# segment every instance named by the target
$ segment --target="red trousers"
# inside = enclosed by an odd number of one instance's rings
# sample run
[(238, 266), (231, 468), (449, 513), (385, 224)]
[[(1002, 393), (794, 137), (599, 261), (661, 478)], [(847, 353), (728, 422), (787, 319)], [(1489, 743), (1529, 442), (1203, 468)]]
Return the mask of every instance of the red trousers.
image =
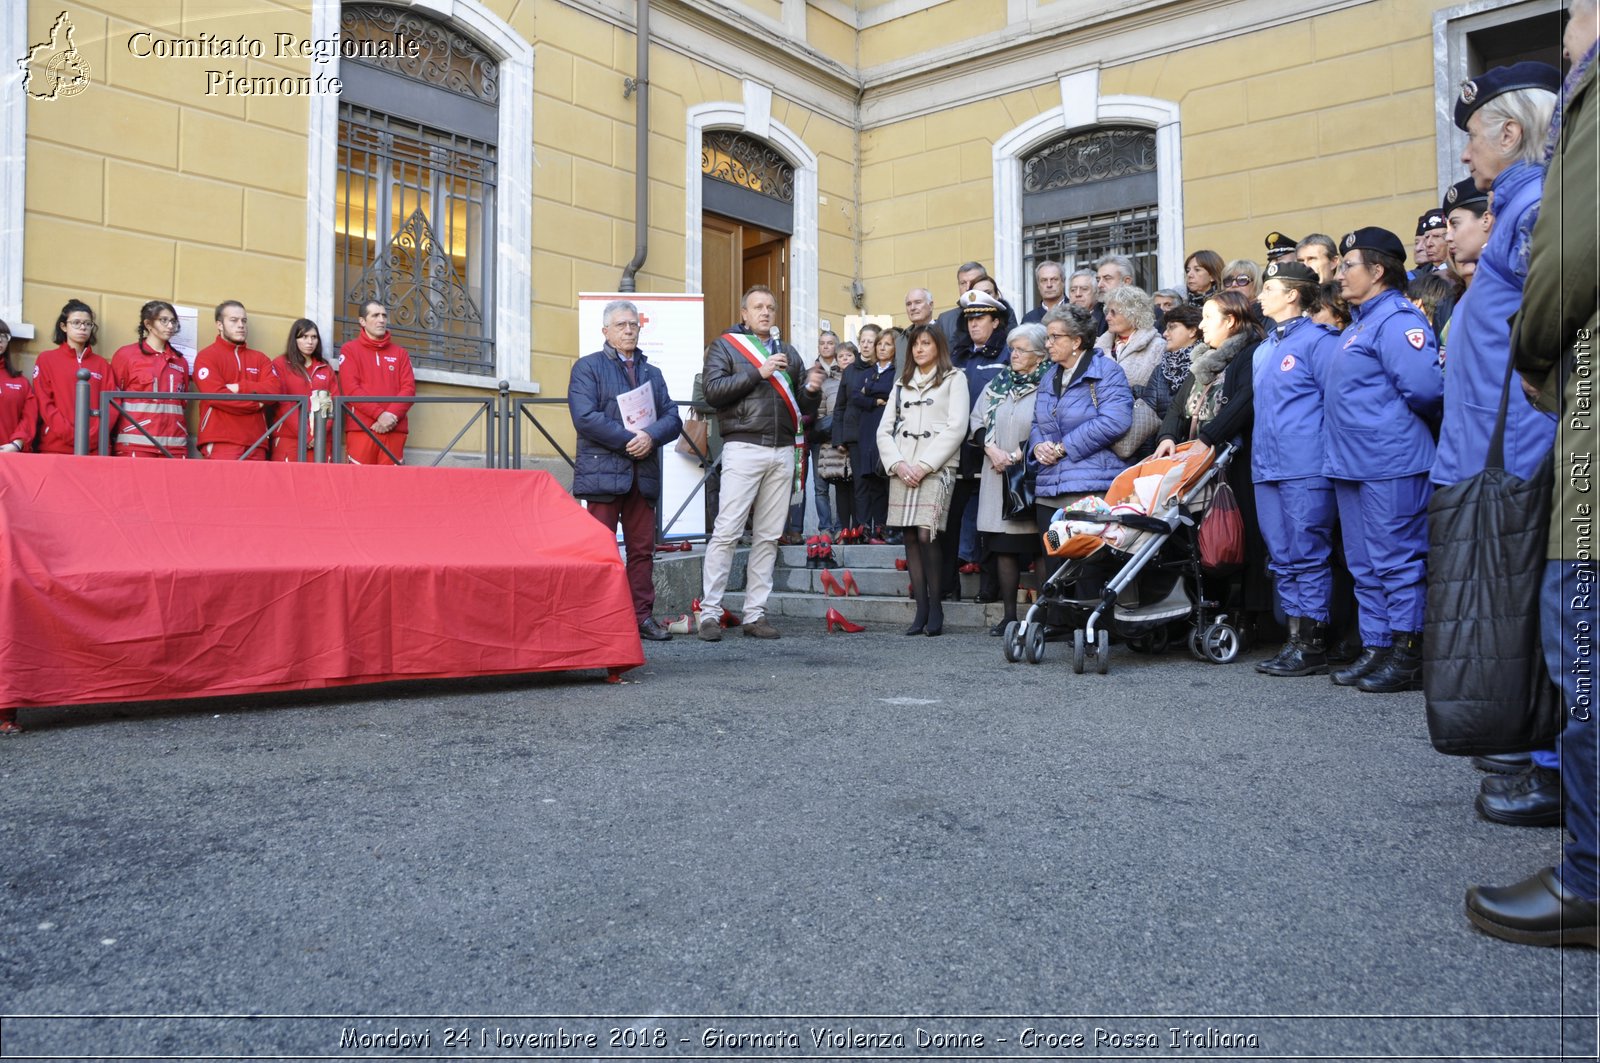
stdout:
[(653, 583), (653, 557), (655, 545), (655, 502), (641, 495), (636, 480), (629, 492), (609, 502), (589, 500), (586, 504), (591, 515), (614, 533), (620, 520), (626, 557), (626, 571), (638, 621), (642, 623), (652, 616), (655, 598)]
[(346, 433), (345, 444), (345, 454), (348, 462), (365, 465), (396, 465), (403, 460), (407, 434), (400, 431), (377, 435), (377, 439), (382, 441), (382, 448), (365, 431), (358, 431)]
[[(210, 443), (199, 447), (203, 457), (212, 460), (240, 460), (248, 447), (243, 445), (224, 443)], [(261, 442), (245, 460), (264, 461), (268, 459), (269, 442)]]

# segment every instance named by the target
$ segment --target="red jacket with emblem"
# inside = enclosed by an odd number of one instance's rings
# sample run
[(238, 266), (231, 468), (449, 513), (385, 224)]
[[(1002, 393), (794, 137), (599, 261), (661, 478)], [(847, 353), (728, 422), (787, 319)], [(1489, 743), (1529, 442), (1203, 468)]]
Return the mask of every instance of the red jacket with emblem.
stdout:
[[(261, 352), (219, 339), (199, 352), (196, 359), (194, 380), (198, 391), (214, 395), (230, 391), (229, 385), (237, 385), (236, 394), (279, 394), (281, 390), (268, 357)], [(265, 433), (268, 425), (262, 402), (201, 402), (197, 438), (199, 446), (216, 443), (250, 447)], [(270, 444), (263, 442), (261, 446), (264, 456)]]
[[(117, 418), (113, 431), (113, 452), (120, 455), (135, 453), (157, 456), (161, 453), (146, 435), (152, 437), (176, 457), (186, 456), (188, 431), (182, 402), (175, 400), (142, 400), (129, 398), (120, 401), (123, 414)], [(113, 391), (182, 392), (188, 390), (190, 373), (188, 363), (177, 349), (170, 345), (158, 353), (141, 341), (116, 350), (111, 361)]]
[(39, 452), (71, 455), (74, 451), (74, 436), (77, 372), (82, 367), (90, 372), (91, 419), (89, 424), (91, 453), (96, 450), (98, 443), (100, 394), (111, 381), (111, 365), (89, 347), (79, 357), (67, 343), (41, 353), (34, 366), (33, 381), (40, 418)]
[[(382, 342), (374, 342), (363, 332), (342, 346), (340, 352), (339, 382), (341, 393), (347, 396), (415, 396), (416, 390), (413, 368), (408, 353), (386, 335)], [(385, 411), (399, 418), (392, 431), (402, 433), (408, 432), (408, 402), (353, 403), (345, 408), (352, 411), (362, 424), (370, 425)]]
[(38, 409), (33, 389), (27, 377), (22, 375), (0, 375), (0, 445), (18, 443), (24, 451), (31, 451), (38, 427)]
[[(297, 368), (305, 363), (298, 353), (292, 356), (283, 354), (272, 361), (272, 368), (282, 394), (308, 396), (314, 391), (334, 391), (335, 375), (333, 368), (324, 361), (313, 362), (303, 375)], [(273, 442), (274, 461), (297, 455), (298, 438), (301, 432), (301, 414), (299, 408), (291, 404), (281, 404), (273, 412), (273, 417), (286, 417), (281, 425), (274, 431)], [(311, 441), (307, 440), (308, 460), (310, 460)]]

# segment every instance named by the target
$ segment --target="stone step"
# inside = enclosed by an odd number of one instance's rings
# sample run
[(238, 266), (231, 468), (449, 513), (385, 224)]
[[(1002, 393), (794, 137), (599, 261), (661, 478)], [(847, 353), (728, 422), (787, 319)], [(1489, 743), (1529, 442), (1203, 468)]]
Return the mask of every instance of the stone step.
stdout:
[[(861, 597), (906, 597), (909, 585), (909, 573), (892, 569), (864, 568), (850, 568)], [(778, 566), (774, 573), (774, 589), (783, 592), (826, 595), (826, 589), (822, 581), (822, 570)], [(959, 575), (961, 597), (970, 601), (978, 594), (980, 577), (976, 574)], [(1033, 587), (1034, 577), (1030, 574), (1024, 574), (1021, 582), (1024, 587)], [(833, 569), (836, 578), (840, 569)]]
[[(836, 545), (832, 548), (837, 565), (855, 570), (875, 568), (894, 570), (895, 559), (905, 557), (904, 546)], [(779, 565), (805, 569), (807, 560), (805, 545), (779, 547)]]
[[(883, 630), (897, 633), (909, 625), (915, 612), (914, 603), (908, 598), (856, 597), (826, 599), (815, 595), (780, 592), (775, 590), (768, 598), (767, 611), (770, 617), (811, 620), (820, 629), (825, 612), (832, 607), (853, 622), (865, 625), (871, 631)], [(970, 602), (944, 602), (945, 629), (966, 631), (986, 630), (1001, 618), (1002, 610), (998, 603), (979, 604)], [(729, 592), (724, 595), (724, 607), (742, 616), (744, 594)]]

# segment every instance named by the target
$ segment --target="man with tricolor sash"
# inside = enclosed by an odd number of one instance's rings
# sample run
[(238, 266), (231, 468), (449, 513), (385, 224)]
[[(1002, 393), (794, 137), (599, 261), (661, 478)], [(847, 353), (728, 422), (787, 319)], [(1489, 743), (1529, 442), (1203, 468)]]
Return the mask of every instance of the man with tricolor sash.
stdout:
[(799, 489), (803, 416), (815, 412), (821, 399), (824, 370), (820, 362), (802, 375), (800, 357), (793, 347), (777, 341), (776, 300), (769, 288), (757, 285), (746, 291), (740, 309), (741, 324), (714, 340), (705, 354), (702, 384), (707, 403), (716, 409), (723, 443), (720, 506), (705, 556), (698, 638), (707, 641), (720, 641), (723, 599), (737, 543), (749, 519), (752, 526), (752, 545), (747, 561), (743, 632), (748, 637), (775, 639), (780, 634), (765, 617), (778, 549), (792, 495)]

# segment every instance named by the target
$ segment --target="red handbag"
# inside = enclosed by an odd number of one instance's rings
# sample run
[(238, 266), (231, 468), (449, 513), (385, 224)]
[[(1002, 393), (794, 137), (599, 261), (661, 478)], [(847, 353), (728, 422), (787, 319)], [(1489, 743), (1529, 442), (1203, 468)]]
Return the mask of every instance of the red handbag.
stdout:
[(1225, 481), (1218, 486), (1200, 522), (1197, 533), (1197, 549), (1201, 568), (1209, 573), (1229, 572), (1242, 567), (1244, 563), (1244, 531), (1242, 515), (1231, 487)]

